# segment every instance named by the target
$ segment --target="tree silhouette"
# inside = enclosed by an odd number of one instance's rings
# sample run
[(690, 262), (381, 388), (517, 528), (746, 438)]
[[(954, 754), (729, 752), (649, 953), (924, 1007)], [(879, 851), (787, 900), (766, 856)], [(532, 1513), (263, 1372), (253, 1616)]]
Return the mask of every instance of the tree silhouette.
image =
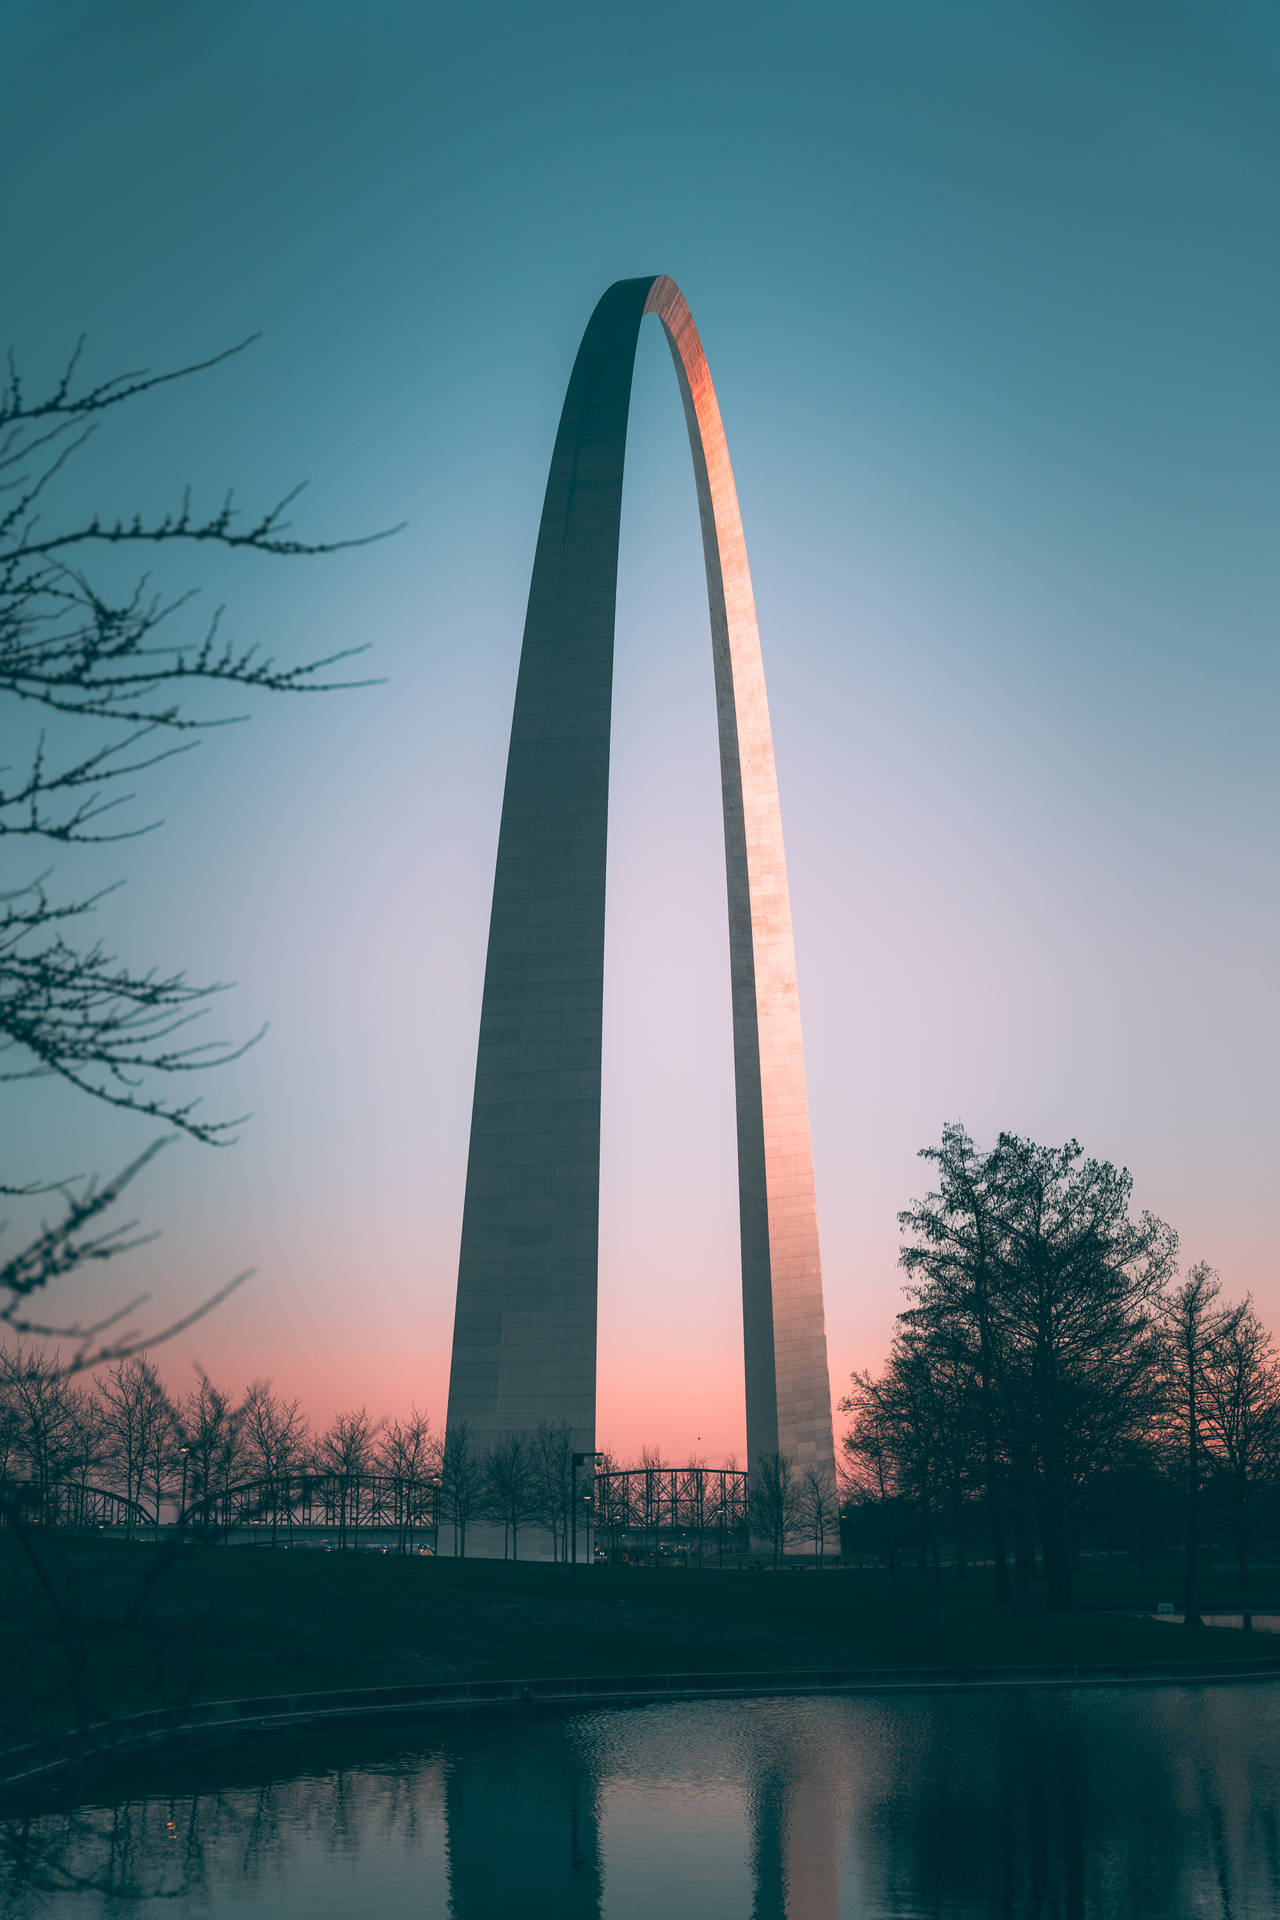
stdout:
[[(0, 398), (0, 703), (8, 702), (7, 738), (19, 739), (23, 714), (39, 726), (27, 761), (0, 774), (0, 838), (53, 847), (105, 845), (150, 831), (121, 813), (128, 783), (185, 748), (214, 721), (192, 704), (197, 688), (214, 683), (256, 693), (318, 691), (356, 683), (332, 673), (359, 648), (289, 666), (222, 636), (222, 610), (194, 625), (191, 593), (164, 597), (142, 572), (120, 589), (94, 563), (104, 547), (127, 551), (202, 546), (279, 556), (328, 555), (366, 540), (306, 541), (292, 535), (288, 515), (300, 489), (259, 513), (243, 516), (230, 493), (211, 511), (196, 512), (188, 485), (172, 510), (157, 517), (117, 509), (57, 520), (58, 483), (91, 438), (123, 411), (237, 357), (249, 340), (211, 358), (161, 374), (129, 373), (90, 384), (81, 375), (82, 342), (53, 387), (29, 396), (12, 353)], [(36, 865), (14, 873), (0, 893), (0, 1082), (53, 1077), (96, 1101), (152, 1119), (167, 1130), (211, 1145), (232, 1139), (239, 1121), (204, 1114), (190, 1077), (240, 1056), (252, 1040), (229, 1044), (196, 1038), (194, 1026), (219, 986), (191, 983), (184, 973), (122, 963), (88, 934), (93, 914), (112, 884), (67, 891)], [(0, 1265), (0, 1329), (66, 1343), (65, 1364), (77, 1369), (124, 1356), (189, 1323), (190, 1316), (146, 1337), (128, 1323), (140, 1300), (111, 1311), (61, 1318), (38, 1305), (52, 1285), (79, 1269), (116, 1259), (139, 1243), (132, 1224), (110, 1226), (104, 1218), (158, 1149), (159, 1141), (108, 1180), (52, 1178), (0, 1185), (10, 1197), (56, 1197), (61, 1213)], [(207, 1312), (244, 1275), (197, 1308)]]
[(488, 1513), (504, 1530), (504, 1558), (509, 1545), (512, 1560), (518, 1558), (519, 1528), (537, 1519), (539, 1511), (539, 1491), (537, 1465), (529, 1439), (521, 1434), (509, 1433), (500, 1436), (485, 1460), (485, 1474)]

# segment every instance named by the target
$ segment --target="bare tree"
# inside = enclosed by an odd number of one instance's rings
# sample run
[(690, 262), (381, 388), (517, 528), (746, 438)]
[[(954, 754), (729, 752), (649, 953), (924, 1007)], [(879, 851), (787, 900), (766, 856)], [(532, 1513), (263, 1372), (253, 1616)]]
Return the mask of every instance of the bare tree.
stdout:
[(1275, 1485), (1280, 1466), (1280, 1364), (1270, 1332), (1262, 1325), (1248, 1297), (1229, 1319), (1209, 1352), (1203, 1374), (1203, 1416), (1212, 1451), (1215, 1489), (1222, 1505), (1225, 1526), (1235, 1544), (1242, 1596), (1249, 1587), (1251, 1544), (1260, 1521), (1263, 1495)]
[[(121, 559), (207, 549), (277, 555), (322, 554), (354, 542), (302, 542), (288, 528), (289, 499), (242, 517), (231, 495), (206, 513), (196, 510), (189, 487), (167, 514), (58, 512), (59, 479), (89, 438), (112, 419), (162, 401), (170, 383), (203, 373), (242, 349), (156, 376), (144, 371), (92, 383), (82, 376), (78, 348), (60, 378), (41, 392), (28, 392), (12, 355), (0, 393), (0, 699), (6, 750), (0, 777), (0, 837), (55, 854), (72, 848), (76, 864), (67, 878), (34, 856), (0, 890), (0, 1083), (49, 1078), (99, 1103), (153, 1120), (162, 1135), (111, 1178), (65, 1177), (67, 1168), (14, 1168), (0, 1191), (18, 1202), (17, 1247), (0, 1260), (0, 1337), (61, 1342), (60, 1363), (68, 1373), (124, 1361), (190, 1325), (249, 1276), (244, 1273), (150, 1334), (137, 1324), (145, 1294), (111, 1307), (92, 1291), (82, 1309), (58, 1303), (56, 1284), (119, 1260), (148, 1237), (118, 1217), (117, 1203), (167, 1140), (180, 1134), (208, 1144), (230, 1142), (238, 1122), (204, 1112), (194, 1091), (205, 1068), (236, 1058), (245, 1046), (207, 1038), (196, 1025), (217, 990), (167, 966), (118, 960), (91, 931), (113, 875), (82, 879), (88, 859), (149, 829), (122, 812), (133, 780), (194, 743), (200, 729), (232, 717), (201, 706), (203, 691), (296, 692), (351, 683), (330, 672), (345, 655), (288, 666), (222, 636), (220, 611), (195, 624), (188, 593), (155, 591), (145, 573), (122, 585)], [(50, 1563), (7, 1486), (0, 1485), (3, 1518), (16, 1531), (43, 1600), (59, 1619), (78, 1721), (86, 1711), (83, 1607), (65, 1567)], [(106, 1392), (117, 1440), (134, 1417), (120, 1402), (138, 1383), (136, 1376), (117, 1376)], [(142, 1489), (131, 1435), (124, 1472), (134, 1498)], [(34, 1226), (32, 1209), (51, 1208)]]
[(160, 1531), (162, 1502), (180, 1483), (181, 1469), (179, 1453), (182, 1441), (177, 1410), (165, 1392), (162, 1402), (158, 1403), (146, 1450), (146, 1481), (153, 1503), (153, 1532), (158, 1540)]
[(75, 1445), (76, 1397), (57, 1354), (20, 1341), (14, 1349), (0, 1350), (0, 1375), (6, 1400), (14, 1417), (15, 1451), (24, 1464), (34, 1514), (43, 1525), (56, 1519), (58, 1483), (66, 1472)]
[(529, 1440), (521, 1434), (510, 1433), (500, 1436), (485, 1460), (486, 1503), (491, 1517), (504, 1526), (504, 1557), (518, 1558), (519, 1527), (537, 1519), (539, 1509), (539, 1494), (537, 1464)]
[(377, 1442), (376, 1467), (391, 1480), (399, 1552), (403, 1555), (411, 1541), (414, 1527), (421, 1525), (436, 1505), (431, 1495), (440, 1488), (439, 1449), (432, 1432), (428, 1416), (413, 1406), (408, 1418), (384, 1421)]
[(18, 1502), (18, 1480), (21, 1464), (21, 1417), (8, 1378), (6, 1365), (0, 1360), (0, 1498), (4, 1499), (6, 1516), (16, 1510)]
[(199, 1524), (209, 1527), (220, 1489), (233, 1484), (242, 1447), (243, 1409), (235, 1407), (229, 1396), (201, 1373), (196, 1384), (183, 1399), (177, 1413), (182, 1443), (187, 1449), (187, 1485), (182, 1517), (184, 1524), (187, 1514), (197, 1515)]
[(848, 1485), (847, 1496), (851, 1519), (871, 1518), (871, 1549), (885, 1561), (892, 1587), (896, 1587), (903, 1532), (903, 1516), (907, 1501), (902, 1480), (909, 1450), (902, 1427), (902, 1411), (891, 1369), (884, 1376), (878, 1379), (866, 1371), (852, 1375), (849, 1394), (840, 1402), (840, 1410), (853, 1416), (853, 1423), (842, 1439)]
[(931, 1571), (940, 1610), (942, 1608), (943, 1540), (950, 1534), (957, 1574), (963, 1569), (964, 1513), (973, 1453), (972, 1400), (966, 1401), (964, 1378), (957, 1379), (954, 1358), (946, 1342), (918, 1323), (898, 1331), (883, 1377), (871, 1386), (872, 1433), (854, 1430), (864, 1450), (873, 1436), (887, 1440), (893, 1449), (894, 1482), (900, 1505), (884, 1518), (908, 1522), (907, 1537), (914, 1541), (918, 1572)]
[(472, 1443), (467, 1422), (459, 1419), (446, 1429), (440, 1462), (442, 1511), (452, 1524), (455, 1554), (465, 1558), (467, 1527), (479, 1514), (483, 1503), (485, 1488), (484, 1462)]
[(146, 1353), (133, 1355), (108, 1368), (97, 1383), (103, 1415), (103, 1429), (109, 1457), (129, 1507), (128, 1529), (131, 1536), (134, 1528), (134, 1511), (142, 1508), (147, 1479), (159, 1433), (169, 1430), (173, 1412), (154, 1363)]
[(630, 1470), (641, 1473), (643, 1477), (639, 1484), (639, 1518), (646, 1553), (657, 1554), (661, 1521), (661, 1499), (664, 1475), (669, 1471), (659, 1444), (643, 1442)]
[(542, 1421), (530, 1438), (536, 1491), (535, 1500), (536, 1520), (552, 1534), (553, 1560), (567, 1559), (569, 1550), (570, 1515), (573, 1498), (573, 1433), (567, 1423)]
[[(225, 1541), (228, 1537), (233, 1516), (233, 1494), (242, 1478), (248, 1457), (247, 1414), (248, 1398), (231, 1407), (229, 1417), (209, 1458), (209, 1490), (215, 1492)], [(206, 1506), (203, 1516), (207, 1524), (210, 1509)]]
[(77, 1511), (83, 1513), (85, 1495), (105, 1464), (106, 1443), (101, 1406), (92, 1388), (73, 1384), (71, 1391), (71, 1419), (64, 1467), (69, 1483), (77, 1490)]
[(1180, 1460), (1184, 1494), (1184, 1547), (1183, 1618), (1188, 1628), (1203, 1625), (1199, 1607), (1199, 1561), (1203, 1514), (1203, 1488), (1213, 1430), (1210, 1420), (1211, 1396), (1207, 1383), (1240, 1315), (1240, 1309), (1220, 1306), (1221, 1282), (1206, 1262), (1192, 1267), (1183, 1283), (1174, 1290), (1167, 1307), (1167, 1345), (1168, 1413), (1172, 1443)]
[(348, 1519), (358, 1534), (360, 1488), (372, 1471), (375, 1435), (367, 1410), (363, 1406), (354, 1412), (336, 1415), (329, 1427), (317, 1441), (315, 1455), (317, 1466), (333, 1478), (338, 1494), (339, 1528), (339, 1547), (345, 1550)]
[(690, 1461), (684, 1479), (684, 1501), (689, 1518), (690, 1528), (694, 1535), (697, 1564), (701, 1568), (709, 1512), (707, 1462), (702, 1454), (695, 1454)]
[(276, 1545), (282, 1515), (288, 1530), (292, 1528), (293, 1496), (297, 1479), (311, 1457), (311, 1436), (297, 1399), (287, 1402), (273, 1392), (268, 1381), (252, 1385), (245, 1396), (243, 1415), (247, 1463), (260, 1482), (263, 1508), (270, 1518), (272, 1546)]
[[(30, 757), (0, 779), (0, 836), (55, 847), (105, 845), (147, 830), (121, 820), (129, 782), (191, 744), (197, 731), (223, 718), (197, 709), (192, 697), (209, 684), (255, 692), (296, 692), (340, 685), (329, 672), (346, 654), (289, 667), (222, 637), (220, 613), (193, 625), (189, 594), (156, 592), (144, 573), (122, 589), (93, 564), (105, 546), (118, 554), (200, 546), (277, 555), (325, 554), (363, 541), (306, 542), (290, 534), (287, 514), (297, 491), (266, 511), (243, 517), (230, 494), (211, 512), (197, 512), (187, 487), (178, 506), (155, 518), (127, 512), (56, 518), (57, 483), (87, 441), (121, 411), (229, 360), (249, 342), (167, 374), (129, 374), (93, 383), (83, 379), (78, 347), (59, 380), (39, 394), (28, 393), (12, 355), (0, 400), (0, 695), (11, 707), (5, 738), (21, 755), (24, 724)], [(228, 1140), (238, 1122), (203, 1115), (190, 1077), (244, 1049), (198, 1039), (192, 1029), (216, 987), (191, 984), (183, 973), (121, 963), (83, 931), (109, 886), (64, 891), (35, 868), (0, 895), (0, 1053), (6, 1060), (0, 1082), (52, 1076), (79, 1092), (207, 1143)], [(27, 1180), (2, 1190), (18, 1196), (52, 1195), (62, 1212), (0, 1266), (0, 1324), (21, 1335), (63, 1339), (71, 1367), (89, 1367), (139, 1351), (146, 1341), (128, 1322), (142, 1302), (70, 1319), (38, 1304), (53, 1283), (85, 1265), (117, 1258), (138, 1243), (131, 1225), (109, 1226), (104, 1217), (156, 1150), (155, 1145), (111, 1181)]]
[(630, 1519), (630, 1504), (627, 1481), (621, 1478), (626, 1466), (620, 1457), (606, 1451), (598, 1455), (594, 1488), (596, 1538), (605, 1540), (609, 1555), (617, 1555), (621, 1548), (623, 1536)]
[(750, 1513), (751, 1531), (770, 1545), (775, 1568), (781, 1567), (787, 1545), (795, 1536), (801, 1523), (800, 1491), (791, 1457), (784, 1452), (776, 1451), (758, 1456), (750, 1472)]
[(828, 1531), (837, 1523), (838, 1512), (835, 1482), (829, 1468), (811, 1466), (802, 1471), (799, 1482), (798, 1503), (800, 1520), (813, 1544), (816, 1565), (820, 1571), (823, 1566)]

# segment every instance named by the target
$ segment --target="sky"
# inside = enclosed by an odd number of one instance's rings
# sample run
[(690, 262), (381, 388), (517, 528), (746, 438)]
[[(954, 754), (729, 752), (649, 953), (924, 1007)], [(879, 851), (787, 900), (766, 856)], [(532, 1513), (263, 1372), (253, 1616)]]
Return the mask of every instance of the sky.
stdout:
[[(376, 686), (320, 698), (214, 702), (252, 717), (140, 780), (131, 819), (165, 823), (146, 839), (55, 863), (60, 886), (120, 878), (96, 929), (122, 958), (234, 984), (207, 1018), (210, 1036), (265, 1039), (203, 1085), (210, 1113), (250, 1116), (233, 1148), (171, 1147), (134, 1193), (154, 1240), (116, 1278), (120, 1294), (149, 1289), (154, 1325), (251, 1266), (254, 1280), (162, 1355), (176, 1387), (199, 1365), (232, 1389), (266, 1376), (323, 1422), (340, 1406), (443, 1415), (489, 896), (529, 566), (562, 391), (590, 309), (615, 278), (669, 272), (691, 302), (719, 393), (746, 526), (771, 700), (800, 973), (833, 1387), (884, 1357), (901, 1300), (896, 1213), (930, 1183), (916, 1154), (957, 1117), (982, 1141), (1007, 1128), (1128, 1165), (1137, 1201), (1280, 1321), (1271, 1215), (1277, 1084), (1277, 379), (1280, 18), (1264, 0), (1010, 0), (762, 5), (260, 5), (6, 0), (6, 331), (30, 383), (50, 380), (82, 332), (89, 375), (184, 364), (259, 332), (243, 357), (121, 410), (66, 474), (47, 512), (164, 510), (182, 491), (259, 506), (308, 479), (294, 525), (318, 540), (406, 525), (386, 543), (321, 559), (158, 554), (162, 581), (201, 589), (191, 620), (225, 601), (227, 631), (289, 661), (363, 645)], [(724, 1459), (744, 1446), (727, 938), (713, 692), (694, 488), (677, 391), (658, 324), (647, 323), (638, 354), (623, 519), (611, 790), (602, 1174), (598, 1444)], [(43, 1082), (0, 1090), (9, 1177), (114, 1169), (155, 1132)], [(28, 878), (34, 855), (19, 847), (4, 883)]]

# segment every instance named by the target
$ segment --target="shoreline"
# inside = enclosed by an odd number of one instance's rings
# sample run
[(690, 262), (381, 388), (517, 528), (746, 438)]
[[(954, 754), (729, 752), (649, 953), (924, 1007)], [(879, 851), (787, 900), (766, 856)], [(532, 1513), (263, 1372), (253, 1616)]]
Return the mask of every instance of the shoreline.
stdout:
[(410, 1686), (299, 1692), (160, 1708), (91, 1724), (85, 1739), (70, 1735), (0, 1751), (0, 1794), (21, 1800), (26, 1813), (43, 1790), (86, 1786), (114, 1760), (139, 1755), (220, 1749), (240, 1741), (310, 1727), (425, 1721), (440, 1715), (633, 1706), (684, 1701), (834, 1695), (852, 1697), (1011, 1689), (1254, 1685), (1280, 1682), (1280, 1659), (1254, 1664), (1212, 1662), (1146, 1662), (778, 1670), (457, 1681)]

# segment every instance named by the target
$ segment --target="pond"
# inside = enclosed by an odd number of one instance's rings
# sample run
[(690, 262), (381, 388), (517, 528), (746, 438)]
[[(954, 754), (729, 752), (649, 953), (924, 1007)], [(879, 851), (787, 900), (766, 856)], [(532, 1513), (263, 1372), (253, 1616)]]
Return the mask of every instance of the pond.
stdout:
[(984, 1920), (1251, 1919), (1280, 1912), (1280, 1687), (1038, 1690), (685, 1703), (606, 1711), (486, 1716), (408, 1728), (368, 1727), (160, 1762), (115, 1782), (112, 1799), (7, 1826), (0, 1864), (0, 1907), (10, 1920), (69, 1920), (157, 1912), (254, 1920), (507, 1920), (837, 1920)]

